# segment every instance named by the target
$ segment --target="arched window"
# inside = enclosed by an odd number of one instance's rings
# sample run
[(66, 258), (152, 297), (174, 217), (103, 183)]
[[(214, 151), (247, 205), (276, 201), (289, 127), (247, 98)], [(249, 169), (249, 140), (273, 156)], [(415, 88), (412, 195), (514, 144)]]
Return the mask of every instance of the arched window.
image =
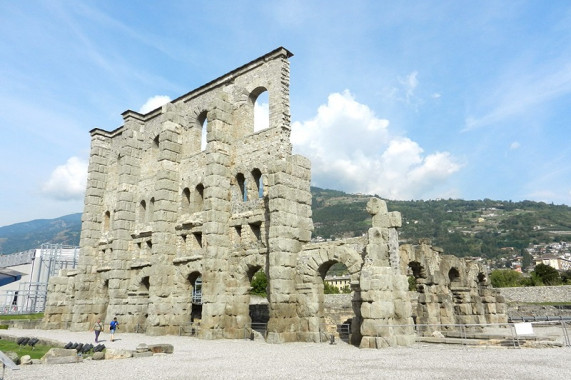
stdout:
[(146, 276), (142, 278), (140, 283), (139, 286), (139, 292), (143, 292), (146, 293), (149, 291), (150, 287), (150, 280), (149, 276)]
[(204, 186), (200, 183), (195, 187), (194, 196), (194, 212), (199, 212), (203, 210), (204, 189)]
[(182, 214), (183, 213), (189, 213), (190, 211), (190, 189), (188, 188), (184, 188), (182, 192), (181, 207)]
[(244, 176), (242, 173), (238, 173), (236, 177), (237, 184), (239, 192), (239, 196), (242, 201), (247, 201), (247, 192), (246, 181)]
[(253, 104), (254, 112), (254, 131), (257, 131), (269, 128), (269, 94), (267, 90), (263, 87), (259, 87), (251, 93), (250, 98)]
[(146, 219), (146, 213), (147, 209), (145, 200), (142, 200), (139, 205), (139, 222), (141, 223), (145, 223)]
[(452, 267), (449, 272), (448, 274), (450, 282), (456, 282), (460, 281), (460, 275), (458, 269)]
[(255, 168), (252, 172), (252, 177), (253, 177), (256, 188), (256, 194), (257, 192), (259, 198), (263, 198), (263, 189), (262, 174), (260, 170)]
[(110, 228), (110, 211), (106, 211), (104, 215), (103, 224), (103, 231), (105, 232), (109, 232)]

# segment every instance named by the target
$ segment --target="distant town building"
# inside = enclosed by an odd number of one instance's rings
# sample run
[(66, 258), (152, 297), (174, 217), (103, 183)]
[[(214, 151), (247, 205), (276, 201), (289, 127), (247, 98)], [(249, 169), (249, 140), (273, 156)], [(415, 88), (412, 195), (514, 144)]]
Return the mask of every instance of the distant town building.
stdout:
[(554, 255), (545, 255), (535, 259), (535, 265), (542, 264), (550, 266), (560, 271), (564, 271), (571, 270), (571, 260), (561, 257)]
[(335, 287), (341, 291), (342, 289), (346, 287), (350, 287), (350, 275), (346, 274), (348, 275), (330, 276), (326, 276), (324, 280), (328, 285)]

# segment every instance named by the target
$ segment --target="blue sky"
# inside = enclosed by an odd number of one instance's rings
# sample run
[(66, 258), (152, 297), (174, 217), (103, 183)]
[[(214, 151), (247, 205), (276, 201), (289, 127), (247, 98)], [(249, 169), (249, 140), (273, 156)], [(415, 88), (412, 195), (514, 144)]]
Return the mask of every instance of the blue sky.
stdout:
[(571, 3), (567, 1), (286, 1), (0, 1), (0, 225), (81, 212), (90, 142), (89, 131), (95, 127), (110, 130), (122, 125), (121, 113), (128, 109), (139, 111), (153, 97), (175, 98), (282, 45), (294, 53), (291, 62), (291, 105), (294, 151), (312, 159), (313, 185), (356, 193), (376, 194), (393, 199), (461, 198), (466, 199), (529, 200), (571, 204)]

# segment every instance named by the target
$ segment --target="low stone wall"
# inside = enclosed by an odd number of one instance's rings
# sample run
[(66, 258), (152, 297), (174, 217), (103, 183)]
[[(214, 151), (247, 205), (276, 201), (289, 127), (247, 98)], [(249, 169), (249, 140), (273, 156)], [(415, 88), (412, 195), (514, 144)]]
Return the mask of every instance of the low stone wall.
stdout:
[(568, 286), (551, 286), (529, 287), (503, 288), (499, 288), (501, 295), (505, 297), (506, 302), (536, 303), (549, 302), (567, 302), (571, 303), (571, 286), (567, 285)]
[(28, 320), (30, 319), (13, 319), (9, 320), (5, 320), (0, 322), (0, 324), (9, 326), (9, 328), (26, 329), (36, 329), (41, 328), (41, 325), (43, 321), (42, 319)]

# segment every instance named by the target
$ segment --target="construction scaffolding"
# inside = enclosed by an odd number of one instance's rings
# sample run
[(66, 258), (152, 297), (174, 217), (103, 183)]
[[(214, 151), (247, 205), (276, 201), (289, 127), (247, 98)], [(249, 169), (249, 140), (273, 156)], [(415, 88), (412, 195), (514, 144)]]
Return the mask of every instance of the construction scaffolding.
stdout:
[(47, 293), (47, 286), (50, 278), (57, 275), (61, 269), (73, 269), (77, 266), (80, 248), (58, 244), (47, 243), (41, 245), (40, 249), (31, 250), (23, 252), (0, 256), (0, 267), (15, 269), (23, 273), (26, 278), (0, 288), (0, 314), (23, 314), (44, 312)]

